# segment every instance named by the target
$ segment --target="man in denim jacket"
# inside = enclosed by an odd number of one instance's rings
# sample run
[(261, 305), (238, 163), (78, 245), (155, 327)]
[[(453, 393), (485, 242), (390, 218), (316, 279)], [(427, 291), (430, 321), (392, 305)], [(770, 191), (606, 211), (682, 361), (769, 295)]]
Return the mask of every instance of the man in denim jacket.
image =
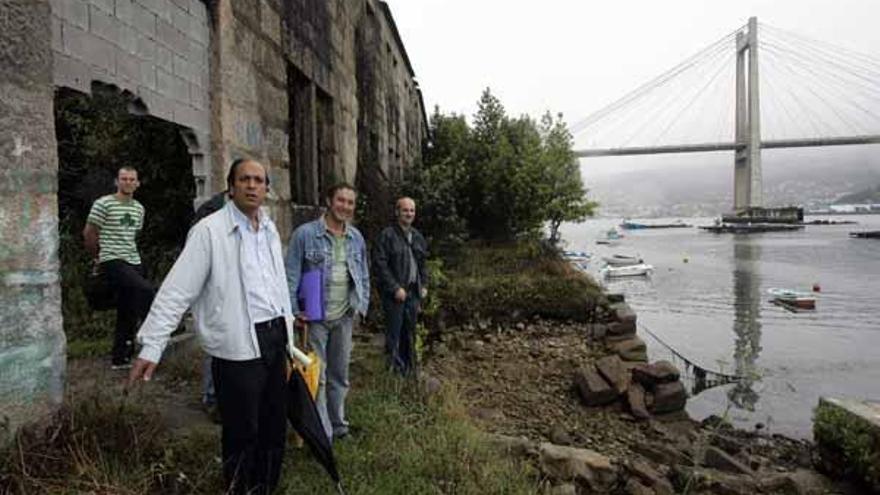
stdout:
[[(365, 316), (368, 307), (370, 287), (365, 242), (360, 232), (350, 224), (354, 214), (356, 195), (354, 187), (346, 183), (339, 183), (329, 188), (326, 199), (328, 211), (318, 219), (298, 227), (291, 236), (286, 261), (287, 278), (291, 297), (291, 307), (298, 319), (309, 325), (309, 343), (322, 362), (317, 401), (318, 410), (327, 435), (332, 439), (346, 437), (349, 432), (349, 424), (345, 416), (345, 399), (350, 387), (349, 374), (353, 320), (356, 315)], [(298, 300), (298, 291), (303, 274), (319, 269), (322, 282), (321, 293), (322, 315), (306, 315)]]

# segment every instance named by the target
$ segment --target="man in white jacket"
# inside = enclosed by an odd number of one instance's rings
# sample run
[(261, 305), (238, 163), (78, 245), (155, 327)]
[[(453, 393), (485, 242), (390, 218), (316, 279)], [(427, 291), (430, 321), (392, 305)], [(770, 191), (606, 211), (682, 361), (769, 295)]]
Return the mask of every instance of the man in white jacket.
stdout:
[(230, 199), (223, 208), (205, 218), (191, 229), (184, 249), (165, 279), (137, 336), (142, 349), (130, 372), (129, 383), (151, 379), (169, 338), (187, 309), (191, 307), (202, 347), (213, 358), (212, 370), (222, 427), (223, 474), (228, 486), (227, 493), (272, 493), (279, 479), (286, 437), (286, 317), (292, 315), (279, 235), (273, 223), (261, 209), (267, 193), (269, 180), (264, 166), (257, 161), (242, 159), (232, 163), (227, 180)]

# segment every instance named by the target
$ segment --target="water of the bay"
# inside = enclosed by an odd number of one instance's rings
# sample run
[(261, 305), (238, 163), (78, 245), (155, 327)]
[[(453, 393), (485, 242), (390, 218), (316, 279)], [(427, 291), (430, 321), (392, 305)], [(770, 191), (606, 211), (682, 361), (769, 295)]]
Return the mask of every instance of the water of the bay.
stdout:
[[(616, 253), (638, 255), (656, 268), (651, 277), (602, 280), (610, 292), (622, 292), (638, 315), (639, 323), (683, 356), (704, 368), (750, 378), (742, 382), (707, 389), (688, 399), (688, 412), (697, 420), (712, 414), (725, 415), (740, 427), (752, 428), (760, 422), (770, 431), (803, 438), (811, 438), (813, 409), (821, 396), (880, 399), (880, 240), (850, 238), (849, 231), (880, 230), (880, 215), (830, 217), (859, 223), (855, 225), (808, 226), (802, 231), (743, 235), (713, 234), (693, 228), (629, 230), (616, 246), (595, 244), (621, 220), (599, 219), (562, 227), (567, 248), (593, 253), (590, 272), (597, 275), (602, 256)], [(809, 292), (818, 283), (816, 310), (796, 313), (771, 303), (767, 288), (786, 288)], [(641, 329), (652, 360), (670, 358), (670, 351)], [(692, 225), (711, 225), (711, 219), (682, 219)], [(670, 223), (676, 219), (650, 219), (643, 223)]]

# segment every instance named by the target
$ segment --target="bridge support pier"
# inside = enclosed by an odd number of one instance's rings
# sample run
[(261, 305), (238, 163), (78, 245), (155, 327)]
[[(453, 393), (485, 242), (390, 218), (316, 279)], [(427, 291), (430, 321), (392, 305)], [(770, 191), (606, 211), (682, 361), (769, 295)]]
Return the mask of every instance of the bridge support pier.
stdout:
[[(750, 17), (748, 25), (748, 33), (737, 33), (736, 94), (736, 143), (743, 143), (744, 147), (735, 151), (734, 182), (734, 211), (739, 213), (754, 207), (763, 207), (763, 194), (761, 164), (761, 146), (758, 61), (757, 17)], [(746, 75), (746, 56), (748, 52), (748, 69)]]

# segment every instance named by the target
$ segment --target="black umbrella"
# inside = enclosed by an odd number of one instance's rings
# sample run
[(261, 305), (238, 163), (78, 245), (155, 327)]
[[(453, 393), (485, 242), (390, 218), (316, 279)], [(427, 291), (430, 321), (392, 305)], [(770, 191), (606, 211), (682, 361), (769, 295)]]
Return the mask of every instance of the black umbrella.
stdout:
[(287, 389), (287, 414), (289, 422), (308, 446), (314, 457), (326, 470), (335, 483), (338, 494), (345, 494), (334, 456), (331, 442), (326, 434), (319, 416), (317, 408), (307, 385), (300, 372), (293, 370), (290, 374)]

